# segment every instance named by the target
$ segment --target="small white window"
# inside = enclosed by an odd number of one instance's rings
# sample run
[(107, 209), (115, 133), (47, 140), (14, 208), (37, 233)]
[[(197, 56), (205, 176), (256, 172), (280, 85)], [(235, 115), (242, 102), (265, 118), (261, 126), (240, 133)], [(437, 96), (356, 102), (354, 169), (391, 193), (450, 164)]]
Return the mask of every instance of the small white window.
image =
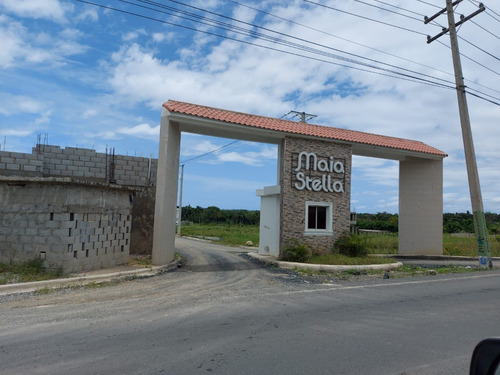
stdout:
[(305, 235), (332, 235), (332, 203), (320, 202), (306, 202), (305, 225)]

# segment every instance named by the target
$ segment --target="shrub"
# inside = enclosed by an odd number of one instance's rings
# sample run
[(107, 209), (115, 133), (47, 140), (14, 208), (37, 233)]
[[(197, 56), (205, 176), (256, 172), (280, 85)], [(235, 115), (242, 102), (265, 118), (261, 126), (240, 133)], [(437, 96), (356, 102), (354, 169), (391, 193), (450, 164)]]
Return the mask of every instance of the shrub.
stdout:
[(299, 262), (305, 262), (311, 257), (312, 253), (311, 248), (307, 245), (302, 243), (296, 238), (290, 240), (291, 243), (283, 248), (282, 257), (282, 261)]
[(367, 255), (368, 251), (366, 238), (362, 236), (354, 234), (344, 234), (337, 240), (335, 244), (335, 248), (339, 254), (344, 255), (351, 257), (363, 257)]

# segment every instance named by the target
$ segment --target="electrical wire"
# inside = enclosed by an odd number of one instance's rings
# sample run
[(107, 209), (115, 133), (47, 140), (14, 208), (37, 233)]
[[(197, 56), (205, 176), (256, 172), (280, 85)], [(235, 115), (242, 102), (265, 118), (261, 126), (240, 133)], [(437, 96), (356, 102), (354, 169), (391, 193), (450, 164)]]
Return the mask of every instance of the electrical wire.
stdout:
[[(475, 5), (480, 6), (478, 5), (482, 4), (482, 2), (474, 0), (469, 0), (469, 2)], [(500, 14), (494, 11), (489, 7), (486, 7), (487, 11), (490, 11), (497, 16), (500, 17)]]
[[(268, 35), (245, 29), (232, 25), (204, 17), (188, 13), (189, 15), (193, 15), (197, 18), (203, 20), (202, 23), (207, 24), (204, 21), (214, 22), (220, 28), (226, 31), (231, 31), (260, 39), (269, 41), (273, 43), (278, 44), (327, 57), (337, 59), (343, 61), (360, 65), (377, 70), (379, 70), (393, 74), (400, 74), (399, 72), (355, 60), (308, 47), (291, 42), (275, 38)], [(416, 75), (420, 75), (429, 78), (449, 83), (448, 81), (404, 68), (382, 62), (362, 56), (344, 51), (300, 38), (294, 37), (288, 34), (274, 31), (267, 28), (255, 25), (212, 12), (208, 13), (233, 20), (243, 24), (248, 25), (284, 36), (293, 39), (332, 50), (366, 60), (375, 63), (380, 64), (411, 73), (411, 75), (405, 74), (403, 75), (408, 78), (417, 79)], [(143, 3), (153, 4), (165, 8), (171, 8), (151, 0), (137, 0)], [(120, 0), (119, 1), (151, 10), (156, 10), (151, 8), (129, 2), (131, 1)], [(201, 10), (200, 8), (189, 5), (186, 5), (190, 8)], [(175, 3), (180, 3), (174, 0), (168, 0)], [(428, 79), (426, 82), (431, 83)], [(177, 17), (186, 18), (181, 16)], [(227, 27), (222, 27), (222, 25)]]
[(474, 93), (472, 93), (468, 90), (465, 90), (468, 94), (483, 100), (495, 105), (500, 106), (500, 100), (496, 101), (490, 100), (479, 95)]
[(401, 16), (420, 22), (422, 21), (418, 18), (404, 14), (388, 9), (383, 7), (368, 3), (364, 1), (360, 0), (353, 0), (353, 1), (372, 7), (395, 14)]
[(442, 9), (442, 7), (436, 5), (422, 0), (415, 0), (421, 3), (435, 7), (439, 9)]
[(475, 22), (471, 19), (469, 21), (484, 31), (488, 33), (494, 37), (498, 39), (500, 39), (500, 37), (495, 34), (484, 27)]
[(484, 12), (490, 17), (496, 21), (500, 23), (500, 18), (498, 18), (494, 16), (487, 10)]
[(394, 5), (380, 0), (371, 0), (373, 1), (396, 8), (419, 16), (424, 17), (425, 15), (411, 10)]
[(499, 61), (500, 61), (500, 58), (490, 53), (482, 48), (479, 47), (473, 43), (462, 37), (458, 35), (457, 35), (460, 39), (479, 50), (493, 58)]
[(240, 140), (236, 140), (229, 143), (210, 151), (197, 156), (180, 162), (181, 165), (198, 159), (215, 153), (232, 145), (236, 143), (240, 142)]
[[(354, 41), (331, 33), (312, 27), (295, 21), (284, 18), (262, 10), (254, 7), (249, 6), (240, 2), (233, 0), (224, 0), (230, 2), (249, 9), (256, 11), (274, 18), (282, 20), (287, 22), (322, 34), (327, 35), (346, 42), (389, 56), (417, 65), (430, 69), (437, 71), (444, 74), (453, 76), (453, 74), (449, 72), (409, 59), (367, 45), (360, 43)], [(436, 24), (441, 29), (442, 29), (442, 25)]]
[[(497, 72), (488, 67), (481, 63), (476, 60), (475, 60), (467, 55), (460, 53), (461, 56), (476, 64), (493, 73), (500, 76), (500, 73)], [(451, 47), (442, 42), (438, 40), (437, 41), (437, 42), (451, 49)]]
[[(305, 58), (315, 61), (336, 65), (342, 67), (380, 75), (443, 88), (452, 89), (456, 89), (449, 82), (429, 75), (430, 79), (419, 77), (418, 75), (427, 76), (421, 73), (415, 71), (416, 75), (390, 70), (344, 57), (340, 57), (341, 60), (354, 64), (363, 66), (363, 68), (355, 66), (338, 63), (328, 60), (281, 49), (231, 37), (200, 29), (167, 21), (144, 15), (83, 0), (76, 0), (76, 1), (123, 13), (166, 24), (179, 27), (190, 30), (246, 44), (263, 48), (274, 51)], [(277, 44), (281, 43), (287, 47), (296, 48), (309, 53), (318, 54), (325, 57), (334, 58), (338, 58), (339, 56), (296, 44), (291, 42), (283, 42), (282, 40), (262, 34), (263, 39)], [(144, 3), (150, 3), (159, 4), (155, 2), (143, 0), (138, 0)], [(243, 35), (258, 37), (254, 34), (245, 34)], [(400, 67), (396, 67), (398, 70), (407, 70)], [(446, 82), (446, 84), (435, 81), (440, 80)], [(134, 4), (126, 1), (121, 0), (124, 3)], [(158, 11), (154, 9), (146, 7), (148, 9)], [(201, 17), (204, 21), (207, 17)], [(196, 17), (200, 20), (200, 15)], [(346, 53), (344, 50), (340, 52)], [(172, 0), (175, 3), (180, 3)], [(231, 28), (230, 31), (235, 31)], [(480, 97), (477, 93), (476, 96)], [(215, 14), (214, 12), (208, 12)], [(385, 63), (377, 62), (383, 64)]]
[(312, 0), (304, 0), (305, 2), (319, 6), (342, 13), (346, 14), (367, 20), (377, 23), (392, 27), (406, 31), (425, 36), (427, 36), (427, 34), (418, 31), (403, 27), (392, 24), (374, 19), (369, 17), (364, 16), (354, 13), (346, 11), (336, 8), (319, 3), (311, 1)]

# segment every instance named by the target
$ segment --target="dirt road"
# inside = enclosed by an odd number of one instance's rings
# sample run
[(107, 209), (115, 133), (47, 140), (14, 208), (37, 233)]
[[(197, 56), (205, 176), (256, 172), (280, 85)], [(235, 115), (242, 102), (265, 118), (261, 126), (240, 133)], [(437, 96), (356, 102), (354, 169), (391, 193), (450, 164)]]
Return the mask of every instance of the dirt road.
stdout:
[(100, 288), (84, 288), (64, 289), (46, 294), (28, 294), (19, 296), (1, 297), (1, 307), (21, 307), (59, 304), (64, 303), (75, 304), (89, 302), (101, 302), (120, 299), (140, 299), (140, 304), (151, 303), (157, 306), (158, 299), (163, 300), (170, 305), (191, 301), (195, 303), (200, 300), (215, 300), (222, 298), (236, 297), (242, 293), (254, 295), (279, 286), (284, 288), (288, 284), (294, 285), (299, 282), (306, 284), (303, 279), (292, 272), (276, 269), (255, 261), (246, 255), (247, 249), (215, 245), (207, 241), (178, 237), (176, 241), (176, 251), (182, 255), (183, 260), (178, 268), (155, 277), (131, 280)]

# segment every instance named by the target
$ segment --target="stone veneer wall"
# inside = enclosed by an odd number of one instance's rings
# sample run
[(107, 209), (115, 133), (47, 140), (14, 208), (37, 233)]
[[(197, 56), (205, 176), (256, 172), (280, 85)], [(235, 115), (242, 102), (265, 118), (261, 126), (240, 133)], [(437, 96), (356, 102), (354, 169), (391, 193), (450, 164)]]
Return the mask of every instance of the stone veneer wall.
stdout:
[(0, 202), (9, 202), (0, 206), (0, 262), (5, 263), (24, 261), (36, 258), (45, 259), (44, 266), (55, 269), (61, 267), (66, 272), (75, 272), (119, 265), (127, 262), (129, 255), (131, 220), (130, 189), (100, 184), (79, 183), (69, 179), (43, 178), (28, 178), (10, 179), (5, 177), (0, 179)]
[[(336, 143), (291, 137), (286, 137), (282, 144), (281, 207), (280, 251), (294, 238), (313, 247), (315, 251), (324, 252), (331, 251), (335, 242), (344, 232), (349, 232), (350, 226), (350, 199), (352, 151), (350, 146)], [(344, 193), (318, 191), (298, 190), (293, 186), (293, 170), (296, 166), (296, 158), (301, 151), (313, 152), (317, 155), (327, 157), (332, 156), (336, 159), (343, 159), (345, 171), (344, 176)], [(329, 236), (321, 235), (305, 235), (305, 227), (306, 201), (321, 202), (331, 202), (333, 206), (333, 235)]]

